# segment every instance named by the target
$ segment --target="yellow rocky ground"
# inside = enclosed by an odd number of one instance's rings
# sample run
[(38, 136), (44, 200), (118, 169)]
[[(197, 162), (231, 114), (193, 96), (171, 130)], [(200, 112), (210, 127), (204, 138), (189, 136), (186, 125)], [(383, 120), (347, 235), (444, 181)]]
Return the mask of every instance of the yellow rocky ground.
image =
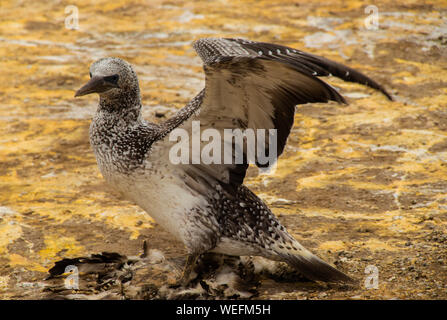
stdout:
[[(198, 1), (187, 3), (179, 1), (94, 1), (34, 1), (22, 2), (5, 0), (1, 2), (0, 23), (0, 298), (42, 297), (38, 286), (56, 260), (105, 251), (134, 255), (140, 251), (142, 241), (147, 238), (149, 247), (159, 248), (169, 256), (182, 256), (183, 250), (140, 209), (114, 195), (103, 183), (88, 143), (88, 126), (96, 104), (95, 96), (73, 99), (74, 92), (88, 77), (88, 65), (96, 59), (105, 56), (119, 56), (134, 64), (139, 75), (146, 117), (154, 121), (183, 106), (204, 85), (200, 62), (191, 47), (192, 40), (206, 36), (241, 37), (284, 44), (331, 58), (357, 68), (383, 84), (395, 97), (396, 102), (389, 102), (380, 94), (361, 86), (328, 79), (348, 97), (350, 105), (314, 104), (299, 107), (288, 146), (274, 176), (257, 176), (252, 171), (246, 183), (268, 203), (296, 238), (324, 258), (360, 280), (365, 278), (365, 266), (376, 265), (379, 271), (379, 288), (339, 290), (295, 283), (280, 284), (266, 280), (260, 288), (260, 298), (359, 298), (418, 298), (447, 299), (447, 79), (447, 1), (374, 1), (379, 11), (379, 30), (365, 30), (365, 9), (371, 2), (358, 0), (286, 1)], [(76, 5), (79, 12), (79, 30), (65, 28), (67, 5)]]

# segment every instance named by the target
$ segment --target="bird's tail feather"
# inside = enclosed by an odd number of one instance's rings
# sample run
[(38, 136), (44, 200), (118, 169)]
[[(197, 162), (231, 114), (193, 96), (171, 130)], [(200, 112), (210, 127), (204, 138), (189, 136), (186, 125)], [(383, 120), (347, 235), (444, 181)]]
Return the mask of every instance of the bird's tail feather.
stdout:
[[(319, 258), (303, 247), (299, 244), (299, 250), (291, 250), (285, 249), (276, 251), (278, 255), (283, 260), (303, 274), (305, 277), (315, 281), (321, 281), (335, 283), (356, 283), (356, 281), (347, 275), (333, 267)], [(294, 247), (298, 245), (296, 243)]]

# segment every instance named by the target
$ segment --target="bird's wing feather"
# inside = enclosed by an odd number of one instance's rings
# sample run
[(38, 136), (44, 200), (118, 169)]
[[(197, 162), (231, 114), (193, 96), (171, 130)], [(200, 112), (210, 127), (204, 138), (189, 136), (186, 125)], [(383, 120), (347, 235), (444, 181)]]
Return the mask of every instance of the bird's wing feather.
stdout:
[[(368, 77), (353, 69), (327, 59), (282, 46), (239, 39), (222, 39), (209, 38), (196, 41), (193, 46), (203, 61), (206, 78), (205, 90), (199, 95), (200, 105), (193, 111), (199, 111), (186, 118), (181, 115), (167, 121), (168, 127), (172, 129), (171, 122), (176, 123), (178, 117), (181, 121), (177, 128), (192, 132), (192, 121), (200, 121), (201, 133), (206, 129), (216, 129), (220, 134), (222, 152), (229, 150), (234, 154), (237, 147), (233, 140), (225, 139), (225, 129), (254, 129), (275, 129), (277, 141), (275, 160), (283, 151), (293, 123), (296, 105), (314, 102), (326, 102), (330, 100), (345, 103), (344, 98), (332, 87), (318, 78), (320, 76), (334, 75), (348, 81), (361, 83), (381, 91), (390, 98), (384, 89)], [(244, 162), (237, 164), (232, 163), (226, 164), (191, 164), (182, 166), (185, 172), (193, 172), (204, 179), (216, 180), (222, 183), (235, 186), (242, 184), (248, 166), (247, 147), (245, 139), (244, 145), (239, 147), (243, 150)], [(268, 154), (269, 143), (268, 133), (265, 138), (256, 138), (256, 146)], [(259, 167), (263, 166), (256, 154), (254, 161)], [(225, 145), (232, 147), (224, 150)], [(220, 159), (223, 163), (224, 156)]]

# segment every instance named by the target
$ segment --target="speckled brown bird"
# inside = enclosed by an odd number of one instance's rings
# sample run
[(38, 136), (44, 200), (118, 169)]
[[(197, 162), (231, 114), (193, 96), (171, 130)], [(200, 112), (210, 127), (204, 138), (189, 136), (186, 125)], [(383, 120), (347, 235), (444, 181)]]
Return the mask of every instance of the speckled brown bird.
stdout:
[[(310, 279), (331, 282), (352, 282), (351, 278), (314, 255), (291, 236), (264, 202), (246, 187), (243, 182), (249, 163), (245, 154), (243, 163), (206, 164), (202, 162), (193, 164), (184, 163), (176, 164), (169, 160), (169, 152), (175, 143), (168, 138), (173, 129), (180, 128), (191, 134), (192, 121), (200, 121), (201, 130), (212, 128), (223, 134), (225, 129), (275, 129), (277, 134), (277, 157), (282, 153), (293, 124), (296, 105), (315, 102), (327, 102), (331, 100), (346, 104), (345, 99), (333, 88), (318, 77), (332, 75), (348, 81), (360, 83), (379, 90), (390, 99), (390, 95), (378, 84), (358, 71), (333, 61), (284, 46), (239, 39), (224, 39), (208, 38), (196, 41), (193, 46), (203, 61), (206, 78), (205, 88), (173, 117), (160, 124), (146, 122), (141, 115), (141, 99), (137, 76), (130, 64), (118, 58), (104, 58), (93, 63), (90, 69), (91, 80), (76, 92), (76, 97), (97, 92), (100, 98), (99, 105), (90, 128), (90, 140), (101, 172), (107, 182), (141, 207), (159, 224), (185, 245), (189, 253), (181, 284), (187, 284), (193, 267), (201, 254), (208, 251), (238, 256), (248, 255), (261, 256), (274, 260), (285, 261)], [(245, 150), (246, 146), (238, 146), (232, 139), (231, 144), (232, 150)], [(260, 143), (265, 152), (268, 146), (267, 139)]]

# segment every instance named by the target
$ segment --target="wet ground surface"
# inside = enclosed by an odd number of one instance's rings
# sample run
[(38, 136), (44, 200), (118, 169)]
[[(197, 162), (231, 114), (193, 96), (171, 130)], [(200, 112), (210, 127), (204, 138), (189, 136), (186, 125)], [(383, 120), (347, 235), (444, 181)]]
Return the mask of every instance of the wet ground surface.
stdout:
[[(154, 255), (128, 264), (133, 276), (130, 281), (122, 271), (113, 273), (109, 287), (83, 281), (84, 292), (59, 291), (68, 298), (168, 298), (180, 291), (163, 291), (167, 281), (174, 278), (185, 254), (184, 249), (139, 208), (123, 200), (105, 185), (100, 175), (88, 142), (88, 127), (97, 102), (94, 96), (74, 100), (73, 94), (88, 78), (88, 65), (101, 56), (119, 56), (131, 62), (139, 75), (146, 119), (161, 121), (187, 103), (203, 86), (201, 64), (190, 45), (193, 40), (205, 36), (240, 37), (283, 44), (330, 58), (358, 69), (384, 85), (395, 98), (393, 103), (373, 90), (334, 79), (328, 79), (351, 103), (346, 106), (334, 104), (311, 104), (298, 107), (292, 136), (273, 176), (259, 176), (252, 169), (245, 183), (264, 199), (296, 238), (320, 256), (359, 280), (361, 285), (357, 288), (313, 284), (298, 278), (283, 279), (281, 268), (268, 274), (258, 272), (252, 288), (226, 293), (209, 284), (190, 296), (209, 298), (234, 297), (272, 299), (447, 299), (447, 3), (443, 1), (378, 1), (379, 30), (365, 29), (365, 8), (370, 2), (354, 1), (198, 1), (188, 5), (178, 1), (100, 1), (93, 5), (86, 1), (75, 1), (79, 12), (79, 30), (65, 29), (67, 1), (32, 2), (2, 1), (0, 16), (0, 242), (0, 298), (55, 298), (62, 280), (44, 280), (55, 263), (65, 258), (85, 257), (107, 251), (127, 257), (141, 255), (143, 240)], [(367, 276), (365, 269), (369, 264), (378, 268), (378, 289), (367, 289), (363, 283)], [(66, 296), (70, 293), (86, 296)]]

